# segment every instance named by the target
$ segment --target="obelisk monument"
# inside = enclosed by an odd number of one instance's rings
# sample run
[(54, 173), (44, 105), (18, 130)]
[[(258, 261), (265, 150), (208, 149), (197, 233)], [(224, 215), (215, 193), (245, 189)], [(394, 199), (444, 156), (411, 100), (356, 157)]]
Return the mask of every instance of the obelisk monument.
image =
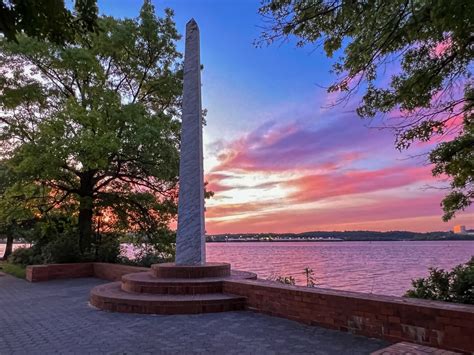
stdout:
[(204, 202), (203, 153), (202, 126), (201, 81), (200, 45), (199, 28), (193, 18), (186, 24), (183, 96), (181, 146), (179, 181), (178, 222), (176, 249), (176, 265), (201, 265), (205, 263), (205, 235)]

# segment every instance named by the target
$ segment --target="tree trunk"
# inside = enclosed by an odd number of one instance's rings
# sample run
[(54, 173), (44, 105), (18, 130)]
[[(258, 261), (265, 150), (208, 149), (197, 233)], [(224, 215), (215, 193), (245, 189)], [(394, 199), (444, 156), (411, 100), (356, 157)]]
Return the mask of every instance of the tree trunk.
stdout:
[[(84, 204), (81, 202), (80, 206), (78, 223), (79, 235), (79, 244), (81, 253), (91, 250), (92, 238), (92, 222), (93, 212), (92, 207), (84, 207)], [(86, 203), (87, 206), (91, 204)]]
[(7, 241), (4, 254), (3, 256), (3, 260), (7, 260), (8, 257), (12, 254), (13, 248), (13, 235), (12, 233), (8, 233), (7, 237)]
[(93, 233), (92, 232), (93, 206), (94, 203), (93, 198), (93, 190), (94, 186), (93, 181), (94, 172), (86, 172), (81, 178), (80, 195), (79, 216), (78, 220), (79, 240), (79, 245), (81, 253), (83, 253), (91, 250)]

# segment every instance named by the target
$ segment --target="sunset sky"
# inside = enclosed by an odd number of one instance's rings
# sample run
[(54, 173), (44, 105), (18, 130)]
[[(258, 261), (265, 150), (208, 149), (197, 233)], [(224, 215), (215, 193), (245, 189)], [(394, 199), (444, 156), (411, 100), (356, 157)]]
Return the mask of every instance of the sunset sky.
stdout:
[[(434, 188), (445, 186), (444, 182), (433, 178), (425, 157), (411, 157), (427, 152), (432, 145), (419, 144), (401, 153), (394, 148), (394, 137), (391, 131), (377, 129), (381, 122), (362, 121), (354, 112), (358, 97), (345, 105), (332, 106), (338, 95), (328, 95), (325, 89), (334, 78), (329, 72), (332, 63), (319, 48), (297, 48), (292, 41), (263, 48), (255, 48), (253, 42), (259, 35), (263, 23), (257, 12), (259, 0), (162, 0), (154, 0), (159, 15), (166, 6), (174, 9), (179, 32), (184, 33), (185, 24), (192, 16), (198, 22), (201, 32), (201, 60), (204, 66), (202, 75), (203, 105), (208, 111), (207, 124), (204, 130), (205, 167), (206, 179), (215, 196), (207, 202), (206, 225), (208, 234), (259, 232), (300, 232), (314, 230), (405, 230), (421, 231), (448, 230), (458, 223), (474, 229), (474, 209), (465, 212), (449, 223), (442, 223), (440, 202), (445, 191)], [(134, 17), (138, 15), (142, 0), (98, 0), (101, 13), (118, 17)], [(182, 40), (178, 45), (182, 51), (184, 44)]]

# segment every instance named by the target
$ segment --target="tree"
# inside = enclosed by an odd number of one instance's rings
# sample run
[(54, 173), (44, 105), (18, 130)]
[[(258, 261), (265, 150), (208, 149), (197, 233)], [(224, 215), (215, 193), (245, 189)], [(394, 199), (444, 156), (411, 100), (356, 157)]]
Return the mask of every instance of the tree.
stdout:
[(92, 249), (94, 216), (100, 211), (106, 214), (108, 224), (117, 231), (141, 233), (146, 237), (169, 234), (168, 223), (176, 215), (179, 135), (179, 113), (182, 84), (181, 56), (174, 44), (179, 38), (173, 19), (173, 13), (168, 8), (162, 18), (156, 16), (150, 1), (146, 0), (137, 19), (118, 20), (110, 17), (103, 17), (98, 20), (99, 31), (78, 35), (74, 44), (60, 45), (18, 35), (18, 43), (3, 40), (0, 44), (0, 103), (1, 117), (0, 145), (2, 158), (26, 186), (43, 186), (47, 189), (48, 205), (43, 212), (66, 206), (77, 214), (80, 249), (83, 253)]
[(71, 11), (65, 7), (64, 0), (0, 0), (0, 31), (9, 41), (17, 41), (17, 36), (22, 33), (40, 40), (48, 40), (57, 44), (70, 43), (74, 41), (75, 34), (78, 32), (96, 31), (97, 11), (96, 0), (76, 0), (74, 3), (74, 10)]
[(29, 201), (34, 201), (34, 205), (39, 206), (43, 205), (42, 200), (41, 187), (33, 185), (21, 187), (21, 193), (18, 189), (19, 185), (14, 173), (2, 162), (0, 162), (0, 235), (3, 235), (6, 240), (6, 245), (4, 254), (2, 258), (5, 260), (12, 254), (14, 240), (24, 236), (31, 228), (35, 221), (35, 211)]
[[(329, 92), (345, 92), (340, 101), (345, 100), (359, 89), (365, 92), (356, 111), (362, 118), (371, 118), (392, 113), (391, 117), (385, 117), (385, 124), (395, 130), (397, 149), (407, 149), (415, 140), (430, 141), (436, 136), (442, 136), (445, 141), (431, 152), (429, 159), (434, 165), (433, 175), (447, 174), (451, 179), (451, 191), (443, 201), (444, 219), (448, 220), (472, 203), (474, 195), (474, 140), (473, 131), (474, 85), (471, 72), (474, 55), (474, 2), (467, 0), (420, 0), (365, 1), (319, 0), (269, 0), (263, 2), (260, 12), (268, 23), (259, 43), (269, 43), (292, 36), (298, 37), (298, 45), (314, 44), (323, 46), (327, 56), (341, 55), (332, 68), (338, 78), (329, 88)], [(386, 74), (387, 68), (392, 71), (395, 63), (399, 64), (388, 85), (380, 81)], [(450, 134), (456, 136), (449, 141)]]

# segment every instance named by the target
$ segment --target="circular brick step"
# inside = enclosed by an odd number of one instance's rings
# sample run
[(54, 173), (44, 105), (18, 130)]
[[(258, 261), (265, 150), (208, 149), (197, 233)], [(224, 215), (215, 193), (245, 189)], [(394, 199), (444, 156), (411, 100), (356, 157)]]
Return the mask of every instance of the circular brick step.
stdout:
[(256, 279), (256, 275), (252, 273), (240, 271), (232, 270), (230, 276), (224, 277), (192, 278), (187, 279), (179, 278), (157, 278), (150, 272), (145, 272), (123, 275), (121, 287), (123, 291), (135, 293), (164, 294), (182, 294), (192, 295), (197, 294), (218, 293), (222, 292), (224, 280)]
[(164, 263), (160, 264), (155, 264), (151, 267), (154, 275), (159, 278), (182, 278), (187, 279), (217, 277), (225, 277), (231, 275), (231, 266), (227, 263), (206, 263), (202, 265), (177, 265), (174, 263)]
[(235, 296), (219, 293), (202, 294), (192, 295), (163, 295), (138, 293), (129, 293), (122, 290), (120, 281), (97, 286), (92, 289), (90, 297), (90, 304), (102, 310), (115, 312), (149, 314), (186, 314), (207, 313), (242, 310), (245, 308), (246, 297)]

